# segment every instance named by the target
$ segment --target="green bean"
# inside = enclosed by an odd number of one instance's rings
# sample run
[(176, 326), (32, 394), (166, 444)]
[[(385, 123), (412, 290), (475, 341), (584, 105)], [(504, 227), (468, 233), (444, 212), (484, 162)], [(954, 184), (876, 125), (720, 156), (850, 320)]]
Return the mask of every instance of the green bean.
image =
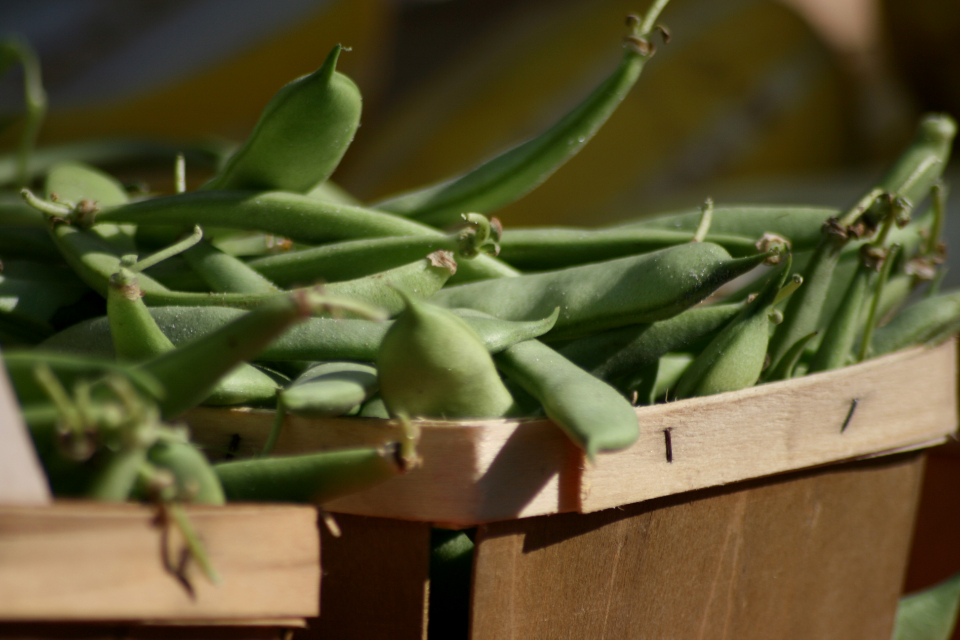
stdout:
[(892, 640), (948, 640), (955, 635), (955, 629), (960, 611), (960, 571), (931, 587), (901, 597), (897, 608)]
[(769, 316), (779, 291), (789, 279), (791, 263), (789, 256), (777, 269), (778, 277), (772, 278), (756, 298), (745, 306), (740, 312), (707, 346), (693, 361), (677, 383), (676, 394), (677, 399), (708, 395), (747, 388), (757, 383), (763, 369), (769, 338)]
[[(84, 202), (92, 203), (86, 206), (99, 208), (124, 205), (129, 202), (129, 197), (121, 184), (111, 176), (85, 164), (70, 162), (63, 162), (52, 166), (45, 180), (44, 189), (47, 198), (79, 207)], [(105, 240), (121, 254), (137, 253), (133, 238), (134, 230), (131, 225), (104, 224), (96, 227), (95, 232)]]
[(219, 249), (206, 241), (202, 241), (182, 254), (184, 259), (193, 271), (212, 292), (223, 293), (264, 294), (278, 293), (280, 289), (272, 282), (237, 258)]
[(240, 363), (251, 359), (288, 328), (315, 312), (318, 306), (330, 303), (320, 294), (302, 290), (297, 292), (269, 300), (252, 311), (218, 329), (174, 350), (162, 354), (141, 364), (139, 368), (153, 375), (162, 383), (167, 393), (159, 405), (165, 418), (174, 417), (202, 401), (225, 375)]
[(353, 196), (343, 188), (329, 180), (327, 180), (318, 184), (306, 193), (309, 197), (317, 199), (346, 205), (357, 206), (361, 205), (361, 201)]
[(907, 307), (886, 325), (877, 329), (874, 333), (871, 342), (871, 352), (875, 357), (912, 346), (927, 343), (937, 343), (951, 336), (960, 328), (960, 292), (952, 292), (923, 299)]
[(305, 193), (324, 181), (332, 174), (352, 141), (360, 122), (361, 98), (359, 90), (349, 78), (335, 70), (342, 46), (336, 45), (317, 71), (293, 81), (281, 88), (264, 109), (252, 133), (236, 153), (230, 157), (221, 171), (202, 188), (224, 190), (243, 189), (282, 190)]
[(625, 40), (623, 56), (617, 68), (582, 102), (543, 133), (489, 160), (460, 177), (385, 200), (374, 205), (378, 209), (412, 217), (436, 226), (444, 226), (455, 221), (460, 214), (469, 211), (490, 213), (518, 199), (543, 182), (586, 144), (606, 121), (637, 80), (646, 62), (653, 54), (653, 47), (646, 39), (654, 29), (659, 15), (667, 0), (656, 0), (642, 22), (638, 19), (630, 21), (631, 32)]
[(35, 52), (26, 41), (17, 36), (7, 36), (0, 43), (1, 64), (4, 71), (15, 61), (19, 62), (23, 69), (23, 88), (26, 116), (20, 139), (16, 160), (16, 182), (23, 187), (29, 182), (29, 165), (38, 134), (47, 109), (47, 97), (42, 83), (39, 59)]
[(5, 349), (14, 346), (33, 346), (52, 336), (54, 332), (53, 327), (47, 322), (13, 312), (6, 311), (0, 308), (0, 343)]
[[(107, 299), (108, 318), (116, 356), (120, 361), (142, 362), (176, 349), (174, 345), (156, 323), (143, 301), (136, 276), (126, 268), (121, 268), (111, 279)], [(271, 377), (248, 363), (241, 363), (219, 380), (202, 404), (219, 405), (255, 404), (269, 402), (274, 399), (278, 386)]]
[[(791, 379), (794, 375), (798, 364), (806, 349), (811, 340), (817, 336), (816, 331), (801, 338), (793, 345), (788, 350), (775, 368), (770, 368), (768, 373), (763, 374), (764, 381), (769, 382)], [(806, 372), (811, 372), (809, 368)]]
[[(149, 224), (213, 226), (261, 231), (308, 244), (315, 244), (354, 239), (393, 236), (443, 236), (442, 232), (417, 222), (366, 208), (330, 202), (288, 192), (200, 191), (141, 201), (100, 211), (96, 216), (96, 222), (127, 222), (142, 225)], [(465, 263), (461, 270), (480, 278), (494, 278), (518, 275), (516, 270), (489, 256), (478, 256), (475, 260)]]
[(436, 417), (449, 419), (502, 417), (515, 409), (513, 398), (502, 382), (491, 357), (478, 335), (465, 321), (448, 310), (418, 301), (401, 291), (407, 306), (383, 337), (376, 360), (381, 396), (391, 415), (411, 418), (420, 417)]
[(584, 450), (590, 460), (594, 460), (598, 452), (622, 449), (632, 444), (640, 436), (636, 411), (620, 393), (607, 384), (583, 370), (546, 345), (536, 340), (529, 340), (515, 344), (494, 357), (497, 365), (511, 379), (540, 401), (547, 416), (561, 428), (577, 446)]
[(12, 258), (47, 262), (48, 263), (61, 262), (62, 258), (60, 252), (50, 238), (45, 228), (23, 227), (0, 227), (0, 257), (5, 259)]
[[(505, 229), (500, 242), (501, 250), (498, 258), (519, 269), (536, 271), (561, 268), (620, 257), (640, 254), (690, 242), (693, 238), (692, 232), (641, 228), (614, 229), (531, 228), (527, 229)], [(706, 241), (723, 246), (732, 256), (739, 257), (757, 254), (756, 240), (740, 236), (710, 234), (705, 237)]]
[(219, 463), (214, 466), (229, 501), (277, 501), (321, 504), (350, 493), (369, 488), (396, 476), (403, 470), (394, 447), (384, 449), (353, 449), (285, 457), (281, 456)]
[[(429, 296), (448, 280), (456, 266), (448, 259), (434, 256), (381, 274), (328, 285), (326, 289), (330, 295), (354, 299), (359, 304), (384, 305), (391, 314), (401, 309), (400, 299), (394, 292), (392, 285), (404, 286), (420, 295)], [(90, 287), (106, 296), (110, 276), (120, 268), (121, 258), (101, 239), (87, 230), (73, 227), (66, 224), (57, 224), (51, 230), (51, 235), (67, 261)], [(263, 294), (207, 293), (172, 291), (148, 276), (141, 274), (138, 280), (146, 302), (151, 305), (216, 305), (252, 308), (284, 295), (282, 292)]]
[(556, 325), (546, 338), (551, 341), (582, 336), (589, 333), (631, 324), (667, 319), (700, 302), (724, 283), (748, 271), (771, 256), (767, 253), (734, 260), (721, 246), (709, 243), (688, 243), (646, 254), (506, 279), (469, 283), (441, 290), (430, 300), (442, 306), (474, 308), (499, 318), (520, 320), (543, 317), (559, 306), (561, 311)]
[(460, 243), (456, 236), (442, 236), (404, 236), (348, 241), (301, 250), (261, 257), (249, 261), (249, 266), (267, 278), (282, 286), (289, 286), (318, 281), (335, 282), (372, 274), (413, 261), (437, 250), (456, 251)]
[(0, 276), (0, 310), (10, 313), (14, 312), (27, 318), (40, 322), (48, 322), (59, 308), (75, 303), (84, 294), (85, 288), (70, 272), (53, 265), (49, 269), (40, 264), (36, 270), (44, 275), (53, 275), (59, 272), (60, 278), (12, 277), (5, 274)]
[[(925, 194), (940, 177), (949, 157), (951, 143), (957, 127), (948, 115), (929, 115), (922, 121), (910, 146), (903, 151), (876, 188), (871, 191), (841, 219), (824, 225), (821, 239), (804, 273), (805, 286), (790, 301), (784, 313), (784, 322), (775, 332), (770, 343), (770, 357), (773, 368), (793, 344), (803, 336), (818, 329), (825, 298), (829, 289), (832, 274), (843, 246), (853, 237), (861, 233), (854, 227), (865, 213), (875, 216), (878, 199), (883, 200), (891, 207), (900, 208), (904, 206), (909, 210), (920, 195)], [(889, 198), (878, 198), (887, 193)]]
[(905, 200), (912, 206), (919, 204), (927, 195), (932, 185), (940, 179), (950, 155), (952, 143), (957, 131), (956, 122), (948, 114), (926, 114), (921, 121), (912, 143), (884, 175), (879, 184), (885, 192), (892, 193)]
[(106, 459), (99, 470), (95, 474), (84, 492), (84, 497), (99, 501), (122, 502), (127, 500), (131, 494), (137, 481), (140, 470), (147, 460), (147, 448), (140, 446), (107, 453)]
[(172, 473), (176, 481), (176, 496), (178, 500), (194, 503), (220, 505), (225, 504), (225, 495), (217, 475), (204, 455), (193, 445), (186, 441), (180, 442), (168, 440), (154, 444), (146, 454), (149, 462)]
[(689, 309), (671, 318), (649, 324), (631, 325), (594, 334), (575, 340), (558, 349), (561, 354), (597, 377), (612, 383), (638, 370), (653, 364), (668, 352), (681, 351), (699, 351), (700, 344), (710, 339), (712, 335), (736, 316), (742, 308), (742, 304), (707, 305)]
[[(838, 209), (790, 205), (730, 205), (714, 207), (710, 230), (712, 234), (759, 239), (766, 233), (773, 233), (789, 240), (794, 253), (814, 248), (819, 241), (822, 224), (830, 218), (842, 214)], [(667, 213), (607, 228), (611, 231), (633, 229), (659, 230), (693, 233), (698, 226), (702, 213), (700, 209)]]
[(29, 350), (6, 350), (3, 354), (3, 360), (13, 386), (21, 405), (47, 401), (48, 396), (46, 390), (35, 379), (34, 371), (39, 366), (44, 365), (50, 367), (61, 382), (70, 388), (79, 379), (98, 379), (110, 373), (119, 374), (130, 380), (136, 387), (151, 397), (158, 398), (165, 394), (163, 384), (151, 373), (127, 366), (119, 365), (112, 360), (87, 356), (81, 357), (70, 354), (57, 353), (38, 349)]
[(354, 362), (327, 362), (314, 366), (279, 392), (279, 396), (285, 410), (296, 415), (312, 417), (333, 417), (342, 415), (364, 403), (377, 389), (377, 370), (372, 366)]
[[(373, 361), (390, 323), (354, 319), (308, 318), (276, 339), (256, 357), (264, 361), (340, 360)], [(150, 307), (149, 312), (166, 335), (178, 346), (215, 331), (244, 315), (242, 310), (224, 307), (170, 307)], [(552, 328), (559, 312), (555, 309), (551, 315), (537, 320), (519, 322), (475, 317), (470, 310), (455, 310), (480, 336), (488, 351), (495, 353), (518, 341), (541, 336)], [(71, 326), (45, 341), (40, 347), (53, 351), (113, 358), (115, 354), (107, 318), (94, 318)]]

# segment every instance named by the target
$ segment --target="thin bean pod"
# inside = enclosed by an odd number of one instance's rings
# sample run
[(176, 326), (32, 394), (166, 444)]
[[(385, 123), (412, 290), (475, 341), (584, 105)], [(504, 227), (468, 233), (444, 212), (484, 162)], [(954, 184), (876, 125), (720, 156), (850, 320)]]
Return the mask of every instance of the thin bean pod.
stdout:
[(489, 160), (460, 177), (382, 201), (374, 205), (378, 209), (412, 217), (434, 226), (444, 226), (456, 221), (460, 214), (469, 211), (484, 213), (493, 212), (518, 199), (543, 182), (584, 146), (607, 120), (635, 83), (654, 49), (646, 39), (652, 32), (660, 12), (666, 4), (666, 0), (657, 0), (647, 13), (643, 21), (636, 20), (631, 23), (631, 34), (625, 39), (623, 56), (617, 68), (582, 102), (543, 133)]
[[(563, 268), (576, 265), (650, 252), (692, 241), (694, 234), (690, 232), (643, 228), (621, 229), (532, 228), (528, 229), (505, 229), (499, 243), (501, 248), (498, 258), (521, 270), (534, 271)], [(757, 254), (756, 239), (738, 236), (709, 234), (704, 240), (722, 246), (735, 258)]]
[(499, 318), (520, 320), (543, 317), (559, 306), (560, 318), (546, 339), (553, 340), (577, 337), (590, 333), (625, 325), (667, 319), (700, 302), (724, 283), (748, 271), (771, 256), (767, 253), (734, 260), (722, 247), (709, 243), (689, 243), (646, 254), (495, 281), (481, 281), (443, 289), (430, 300), (441, 306), (474, 308)]
[[(255, 358), (266, 361), (312, 361), (339, 360), (374, 361), (381, 342), (391, 323), (354, 319), (307, 318), (276, 339)], [(215, 331), (243, 316), (245, 311), (224, 307), (171, 307), (149, 307), (149, 312), (166, 335), (178, 346)], [(550, 316), (530, 321), (511, 321), (478, 317), (473, 310), (452, 310), (460, 316), (477, 332), (489, 352), (495, 353), (518, 341), (538, 337), (551, 329), (560, 311), (554, 309)], [(41, 347), (50, 351), (115, 358), (108, 320), (103, 317), (77, 323), (45, 341)]]
[(671, 318), (649, 324), (628, 326), (591, 335), (573, 341), (557, 350), (563, 355), (598, 378), (611, 382), (615, 381), (654, 363), (667, 353), (678, 351), (699, 351), (698, 347), (735, 317), (743, 309), (743, 304), (724, 304), (699, 307), (689, 309)]
[[(395, 236), (443, 236), (442, 232), (414, 221), (371, 209), (326, 201), (299, 194), (283, 192), (217, 191), (199, 191), (136, 202), (103, 210), (96, 215), (97, 222), (126, 222), (138, 224), (195, 225), (221, 227), (259, 231), (310, 244), (317, 244), (354, 239)], [(489, 256), (480, 256), (464, 265), (464, 269), (477, 277), (493, 278), (517, 275), (516, 270)]]
[(598, 452), (622, 449), (632, 444), (640, 436), (636, 411), (621, 394), (609, 385), (580, 368), (546, 345), (535, 339), (516, 344), (495, 356), (496, 365), (511, 379), (540, 401), (546, 413), (592, 461)]
[(403, 470), (395, 448), (384, 449), (356, 449), (292, 456), (281, 456), (219, 463), (213, 466), (229, 501), (250, 501), (261, 502), (272, 501), (321, 504), (350, 493), (369, 488), (400, 474)]
[(769, 338), (769, 315), (780, 290), (790, 277), (790, 265), (789, 256), (778, 269), (779, 277), (771, 279), (763, 291), (740, 311), (691, 363), (677, 383), (676, 394), (677, 399), (708, 395), (747, 388), (757, 383), (763, 369)]

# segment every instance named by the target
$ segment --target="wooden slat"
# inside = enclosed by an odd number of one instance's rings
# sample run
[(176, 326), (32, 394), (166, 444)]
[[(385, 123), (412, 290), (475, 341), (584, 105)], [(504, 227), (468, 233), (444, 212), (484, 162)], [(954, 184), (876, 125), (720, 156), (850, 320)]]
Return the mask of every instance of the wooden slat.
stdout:
[(889, 638), (904, 572), (923, 465), (921, 454), (914, 453), (739, 483), (734, 487), (708, 489), (589, 514), (564, 514), (482, 525), (478, 531), (474, 563), (471, 635), (472, 640), (513, 640), (603, 638), (660, 640), (664, 638), (735, 639), (848, 640)]
[[(131, 620), (251, 620), (259, 618), (298, 618), (318, 615), (320, 568), (316, 510), (308, 507), (271, 505), (247, 505), (226, 507), (190, 507), (187, 512), (223, 582), (213, 586), (191, 562), (185, 572), (194, 592), (193, 596), (163, 565), (162, 529), (155, 524), (155, 509), (134, 505), (107, 505), (88, 503), (59, 503), (48, 507), (0, 507), (0, 620), (54, 621)], [(171, 530), (166, 539), (174, 561), (184, 546), (178, 534)]]
[(49, 504), (52, 499), (47, 481), (36, 454), (20, 412), (20, 408), (10, 384), (6, 370), (0, 358), (0, 504), (32, 504), (36, 505)]
[(600, 455), (595, 466), (584, 465), (581, 510), (588, 512), (691, 490), (908, 447), (945, 437), (957, 428), (957, 344), (954, 339), (934, 349), (915, 349), (842, 369), (730, 393), (653, 406), (640, 411), (641, 438), (626, 451)]
[(323, 529), (323, 585), (320, 618), (309, 620), (308, 628), (295, 633), (295, 640), (335, 638), (339, 640), (420, 640), (426, 637), (426, 610), (428, 599), (430, 552), (430, 524), (340, 514), (335, 517), (342, 534), (338, 539)]
[[(957, 428), (957, 341), (952, 340), (934, 349), (914, 349), (839, 370), (736, 392), (636, 409), (641, 427), (641, 439), (626, 451), (600, 455), (596, 466), (587, 466), (579, 450), (548, 420), (495, 420), (464, 422), (420, 421), (423, 467), (377, 487), (334, 501), (325, 507), (336, 512), (462, 525), (580, 510), (585, 512), (807, 467), (936, 444)], [(274, 413), (262, 410), (197, 409), (186, 416), (198, 440), (214, 455), (248, 455), (259, 450), (270, 428)], [(293, 453), (381, 443), (396, 437), (396, 428), (386, 421), (366, 419), (311, 420), (289, 417), (275, 452)], [(669, 429), (672, 463), (666, 460), (665, 433)], [(849, 421), (845, 421), (855, 398), (857, 404)]]

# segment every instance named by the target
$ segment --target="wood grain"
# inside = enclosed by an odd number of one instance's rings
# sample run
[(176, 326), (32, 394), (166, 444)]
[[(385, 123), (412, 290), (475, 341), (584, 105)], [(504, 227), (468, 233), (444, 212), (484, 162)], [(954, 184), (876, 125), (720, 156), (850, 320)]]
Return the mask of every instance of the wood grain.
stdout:
[[(639, 410), (641, 438), (625, 451), (600, 455), (595, 466), (589, 467), (584, 459), (581, 512), (589, 512), (695, 489), (894, 450), (933, 444), (957, 429), (957, 344), (952, 340), (934, 349), (914, 349), (842, 369), (739, 391), (660, 405)], [(668, 460), (665, 441), (669, 435), (671, 452)]]
[(482, 525), (478, 531), (474, 565), (471, 634), (472, 640), (595, 639), (736, 639), (847, 640), (889, 638), (904, 572), (923, 465), (922, 455), (914, 453), (739, 483), (734, 487), (708, 489), (589, 514), (564, 514)]
[(295, 640), (309, 640), (326, 638), (366, 640), (381, 638), (393, 640), (421, 640), (426, 638), (426, 611), (428, 599), (430, 552), (430, 528), (429, 524), (359, 516), (337, 515), (336, 520), (343, 534), (338, 539), (323, 529), (323, 585), (320, 618), (309, 620), (308, 629), (295, 632)]
[[(308, 507), (272, 505), (247, 505), (224, 507), (188, 507), (188, 514), (222, 580), (220, 585), (213, 585), (201, 575), (194, 563), (187, 564), (186, 572), (193, 594), (163, 565), (163, 528), (156, 525), (154, 508), (128, 504), (59, 503), (46, 507), (0, 506), (0, 620), (47, 621), (138, 620), (249, 621), (259, 618), (299, 618), (318, 615), (320, 570), (316, 510)], [(175, 562), (183, 546), (179, 534), (169, 530), (165, 541)]]
[[(824, 464), (937, 444), (957, 428), (957, 342), (952, 340), (933, 349), (917, 348), (838, 370), (735, 392), (636, 409), (642, 432), (638, 443), (621, 452), (600, 455), (595, 466), (588, 466), (580, 451), (548, 420), (495, 420), (464, 422), (420, 421), (423, 467), (374, 488), (326, 504), (329, 511), (467, 526), (480, 523), (574, 511), (589, 512), (697, 489)], [(396, 427), (387, 421), (366, 419), (309, 420), (289, 417), (275, 451), (282, 454), (383, 443), (396, 437)], [(274, 419), (271, 411), (199, 409), (186, 416), (196, 437), (215, 457), (231, 450), (238, 456), (258, 451)], [(670, 439), (670, 461), (666, 449), (667, 433)]]

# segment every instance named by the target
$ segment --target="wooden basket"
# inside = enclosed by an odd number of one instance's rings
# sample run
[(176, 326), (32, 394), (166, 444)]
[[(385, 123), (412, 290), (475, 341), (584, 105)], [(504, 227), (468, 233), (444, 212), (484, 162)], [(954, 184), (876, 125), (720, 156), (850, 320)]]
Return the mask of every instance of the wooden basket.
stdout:
[[(957, 427), (957, 343), (953, 340), (932, 349), (917, 348), (839, 370), (735, 392), (638, 409), (642, 436), (629, 450), (601, 455), (593, 465), (547, 420), (490, 420), (465, 423), (422, 422), (422, 468), (378, 487), (330, 503), (345, 534), (339, 540), (324, 538), (323, 616), (311, 624), (310, 636), (346, 638), (422, 638), (428, 626), (430, 527), (477, 528), (470, 606), (470, 638), (688, 638), (888, 638), (901, 589), (923, 469), (923, 449), (943, 442)], [(383, 442), (397, 435), (387, 421), (352, 419), (313, 421), (289, 417), (276, 453), (327, 449)], [(273, 417), (268, 411), (200, 409), (188, 417), (196, 433), (211, 452), (243, 455), (259, 450)]]

